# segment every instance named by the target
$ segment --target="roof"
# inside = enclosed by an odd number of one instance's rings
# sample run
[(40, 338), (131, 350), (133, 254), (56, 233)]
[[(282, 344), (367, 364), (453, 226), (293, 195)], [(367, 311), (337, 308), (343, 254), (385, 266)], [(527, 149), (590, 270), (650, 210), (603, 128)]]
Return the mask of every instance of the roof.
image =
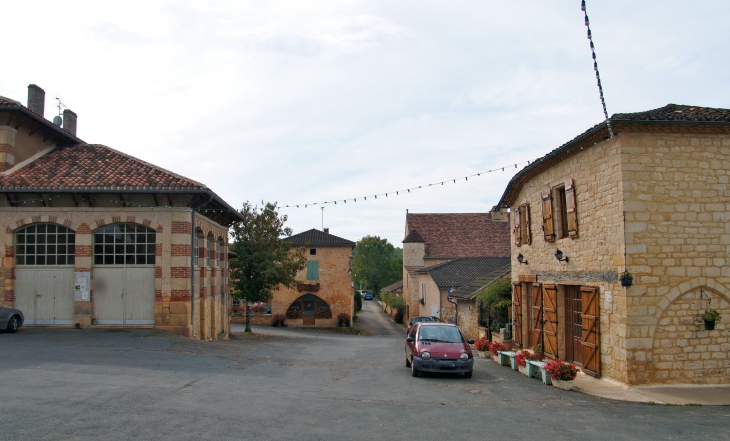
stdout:
[(425, 253), (426, 258), (486, 257), (507, 257), (511, 255), (509, 222), (494, 222), (490, 213), (457, 213), (425, 214), (407, 213), (406, 218), (406, 231), (416, 231), (426, 244)]
[(417, 230), (413, 229), (406, 237), (402, 242), (403, 243), (425, 243), (425, 241), (422, 237), (418, 232)]
[(383, 288), (382, 289), (382, 290), (387, 292), (391, 292), (391, 293), (403, 288), (403, 279), (399, 281), (394, 283)]
[(354, 247), (356, 243), (346, 239), (315, 229), (310, 229), (310, 230), (285, 238), (282, 240), (290, 242), (295, 246), (341, 246)]
[(8, 170), (7, 175), (0, 175), (0, 190), (163, 190), (208, 190), (205, 185), (105, 146), (96, 144), (80, 144), (55, 149), (23, 167)]
[[(610, 122), (614, 133), (618, 133), (627, 126), (646, 125), (692, 125), (700, 127), (705, 126), (730, 126), (730, 109), (711, 108), (685, 105), (669, 104), (663, 107), (646, 111), (631, 113), (620, 113), (612, 115)], [(493, 210), (497, 212), (498, 208), (509, 207), (513, 204), (523, 184), (536, 175), (545, 170), (586, 148), (590, 148), (598, 142), (609, 138), (609, 133), (606, 121), (592, 127), (566, 143), (526, 166), (513, 177), (508, 184), (500, 200)]]
[(498, 268), (482, 277), (479, 278), (453, 291), (448, 296), (454, 298), (461, 300), (471, 300), (477, 293), (496, 280), (500, 279), (511, 273), (511, 264), (502, 268)]
[(74, 134), (54, 124), (42, 116), (31, 110), (17, 101), (0, 95), (0, 110), (16, 110), (42, 126), (44, 128), (52, 132), (59, 145), (76, 144), (82, 141)]
[(500, 271), (509, 270), (511, 263), (510, 257), (495, 257), (487, 258), (483, 257), (471, 258), (459, 258), (436, 265), (418, 270), (417, 273), (423, 274), (427, 273), (439, 288), (458, 288), (466, 285), (476, 280), (482, 279)]

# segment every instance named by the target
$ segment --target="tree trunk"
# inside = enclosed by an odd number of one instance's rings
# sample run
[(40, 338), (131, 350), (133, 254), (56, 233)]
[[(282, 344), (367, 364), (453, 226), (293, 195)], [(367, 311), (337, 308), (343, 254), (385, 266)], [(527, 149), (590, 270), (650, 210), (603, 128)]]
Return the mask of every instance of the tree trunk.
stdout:
[(248, 333), (252, 332), (251, 329), (251, 314), (250, 303), (246, 298), (246, 319), (245, 332), (249, 332)]

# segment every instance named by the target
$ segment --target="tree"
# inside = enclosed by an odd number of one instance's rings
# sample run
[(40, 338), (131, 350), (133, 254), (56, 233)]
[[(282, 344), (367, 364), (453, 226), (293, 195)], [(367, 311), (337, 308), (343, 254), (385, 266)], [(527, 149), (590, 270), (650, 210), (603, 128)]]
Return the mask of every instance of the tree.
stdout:
[(396, 248), (385, 239), (375, 236), (366, 236), (357, 243), (354, 252), (352, 263), (354, 278), (356, 283), (362, 282), (374, 293), (379, 293), (381, 288), (391, 284), (399, 280), (402, 276), (402, 250), (399, 257)]
[(249, 302), (267, 302), (272, 298), (273, 292), (280, 284), (289, 287), (294, 286), (296, 273), (306, 267), (306, 258), (303, 248), (293, 248), (290, 243), (281, 239), (292, 236), (292, 229), (284, 226), (288, 216), (278, 214), (276, 203), (266, 203), (262, 209), (253, 206), (246, 201), (239, 213), (246, 219), (232, 226), (232, 243), (229, 249), (237, 254), (230, 262), (230, 277), (233, 295), (246, 301), (246, 325), (245, 332), (251, 332)]

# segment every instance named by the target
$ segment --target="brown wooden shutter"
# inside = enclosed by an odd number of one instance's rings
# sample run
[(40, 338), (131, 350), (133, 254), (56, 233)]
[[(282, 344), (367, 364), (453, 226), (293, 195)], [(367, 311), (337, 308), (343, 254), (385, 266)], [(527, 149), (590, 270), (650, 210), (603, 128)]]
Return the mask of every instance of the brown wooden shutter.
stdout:
[(582, 340), (583, 362), (583, 372), (594, 377), (600, 377), (600, 342), (599, 323), (600, 319), (599, 308), (599, 295), (596, 287), (582, 286), (580, 290), (582, 302)]
[(524, 209), (524, 214), (525, 218), (523, 221), (525, 226), (522, 237), (522, 242), (530, 246), (531, 242), (530, 214), (529, 203), (523, 205)]
[(543, 303), (542, 286), (539, 282), (532, 285), (532, 314), (530, 326), (530, 345), (534, 347), (538, 344), (542, 344), (543, 322)]
[(568, 234), (570, 238), (577, 238), (578, 236), (577, 214), (576, 209), (576, 201), (574, 187), (574, 183), (572, 179), (568, 179), (565, 183), (566, 207), (567, 214)]
[(513, 283), (513, 290), (512, 302), (513, 306), (513, 330), (512, 330), (514, 345), (522, 347), (522, 299), (522, 291), (520, 283)]
[(554, 227), (553, 215), (552, 194), (549, 188), (542, 192), (541, 196), (542, 200), (542, 210), (543, 224), (542, 228), (544, 233), (544, 240), (547, 242), (554, 242), (556, 238)]
[(513, 232), (515, 237), (515, 245), (517, 246), (521, 246), (520, 219), (520, 207), (518, 207), (515, 211)]
[(544, 352), (548, 358), (559, 358), (557, 332), (558, 334), (557, 305), (557, 285), (543, 285), (543, 317), (544, 315), (543, 328)]

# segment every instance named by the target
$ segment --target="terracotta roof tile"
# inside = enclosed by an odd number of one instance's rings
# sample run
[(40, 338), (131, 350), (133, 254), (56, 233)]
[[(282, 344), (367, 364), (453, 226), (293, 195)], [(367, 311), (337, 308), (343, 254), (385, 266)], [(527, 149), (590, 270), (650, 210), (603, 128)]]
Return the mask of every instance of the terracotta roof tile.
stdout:
[(695, 122), (730, 122), (730, 109), (722, 109), (683, 105), (669, 104), (663, 107), (647, 111), (631, 113), (621, 113), (612, 115), (611, 120), (614, 121), (672, 121)]
[(92, 144), (80, 144), (56, 149), (28, 164), (6, 175), (0, 175), (0, 190), (17, 190), (40, 189), (50, 190), (67, 189), (90, 190), (208, 190), (205, 185), (110, 148), (102, 145)]
[(511, 259), (508, 257), (490, 258), (478, 257), (476, 258), (459, 258), (443, 263), (422, 269), (417, 271), (419, 273), (427, 273), (439, 288), (458, 288), (480, 279), (487, 278), (496, 272), (500, 272), (500, 276), (511, 269)]
[(309, 230), (283, 239), (285, 241), (291, 242), (294, 246), (343, 246), (354, 247), (356, 243), (340, 237), (314, 229)]
[(406, 217), (406, 231), (416, 230), (426, 243), (426, 258), (486, 257), (506, 257), (511, 256), (509, 223), (493, 221), (490, 213), (462, 213), (424, 214), (408, 213)]

